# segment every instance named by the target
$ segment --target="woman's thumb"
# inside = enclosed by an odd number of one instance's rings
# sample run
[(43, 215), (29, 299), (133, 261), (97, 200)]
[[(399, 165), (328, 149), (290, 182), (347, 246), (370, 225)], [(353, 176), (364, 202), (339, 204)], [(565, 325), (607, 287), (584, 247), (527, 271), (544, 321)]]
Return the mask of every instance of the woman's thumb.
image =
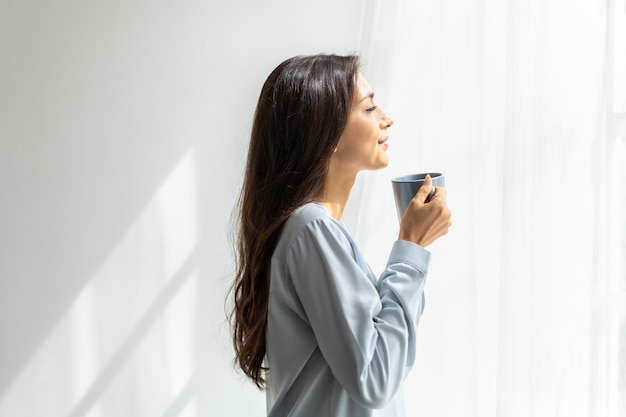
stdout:
[(423, 203), (427, 202), (435, 193), (435, 189), (432, 184), (432, 180), (430, 175), (426, 175), (425, 180), (421, 187), (418, 190), (415, 197), (419, 201)]

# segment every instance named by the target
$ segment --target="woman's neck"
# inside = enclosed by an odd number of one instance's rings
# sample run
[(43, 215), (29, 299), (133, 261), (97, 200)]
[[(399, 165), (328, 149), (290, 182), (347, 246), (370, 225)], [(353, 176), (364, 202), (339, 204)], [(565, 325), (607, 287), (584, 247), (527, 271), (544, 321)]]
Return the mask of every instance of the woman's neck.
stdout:
[(314, 200), (325, 207), (333, 218), (341, 222), (343, 213), (349, 197), (352, 188), (355, 182), (356, 175), (336, 175), (330, 170), (324, 188)]

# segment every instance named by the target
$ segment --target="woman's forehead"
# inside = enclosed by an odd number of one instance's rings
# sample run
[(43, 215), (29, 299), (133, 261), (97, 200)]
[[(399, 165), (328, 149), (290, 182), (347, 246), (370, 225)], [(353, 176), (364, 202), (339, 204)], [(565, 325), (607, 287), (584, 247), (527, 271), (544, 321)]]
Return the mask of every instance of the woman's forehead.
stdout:
[(369, 97), (373, 97), (374, 92), (372, 88), (367, 80), (360, 71), (357, 74), (356, 85), (357, 89), (357, 93), (359, 101)]

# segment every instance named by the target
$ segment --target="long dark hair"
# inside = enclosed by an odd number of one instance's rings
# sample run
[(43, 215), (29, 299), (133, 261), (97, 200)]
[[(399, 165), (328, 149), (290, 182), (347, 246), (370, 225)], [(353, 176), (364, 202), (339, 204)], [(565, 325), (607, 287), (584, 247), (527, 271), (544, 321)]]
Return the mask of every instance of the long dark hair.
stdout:
[(231, 315), (232, 336), (236, 354), (236, 362), (243, 371), (262, 390), (265, 386), (263, 359), (264, 360), (270, 277), (270, 261), (284, 223), (294, 210), (312, 199), (321, 192), (327, 176), (329, 159), (337, 145), (353, 105), (359, 60), (357, 56), (316, 55), (294, 57), (283, 62), (270, 74), (263, 86), (255, 113), (244, 180), (236, 212), (237, 230), (235, 279), (232, 289), (234, 305)]

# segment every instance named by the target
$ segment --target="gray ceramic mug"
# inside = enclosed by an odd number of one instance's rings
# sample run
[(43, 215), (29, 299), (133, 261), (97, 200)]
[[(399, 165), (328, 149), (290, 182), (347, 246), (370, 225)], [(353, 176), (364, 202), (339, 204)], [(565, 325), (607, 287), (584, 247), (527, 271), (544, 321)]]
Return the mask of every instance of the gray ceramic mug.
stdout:
[(401, 176), (392, 179), (392, 185), (399, 221), (401, 218), (408, 205), (424, 182), (426, 175), (430, 175), (432, 180), (433, 187), (429, 196), (430, 199), (435, 194), (435, 190), (434, 186), (445, 187), (445, 178), (443, 174), (439, 173), (420, 173)]

